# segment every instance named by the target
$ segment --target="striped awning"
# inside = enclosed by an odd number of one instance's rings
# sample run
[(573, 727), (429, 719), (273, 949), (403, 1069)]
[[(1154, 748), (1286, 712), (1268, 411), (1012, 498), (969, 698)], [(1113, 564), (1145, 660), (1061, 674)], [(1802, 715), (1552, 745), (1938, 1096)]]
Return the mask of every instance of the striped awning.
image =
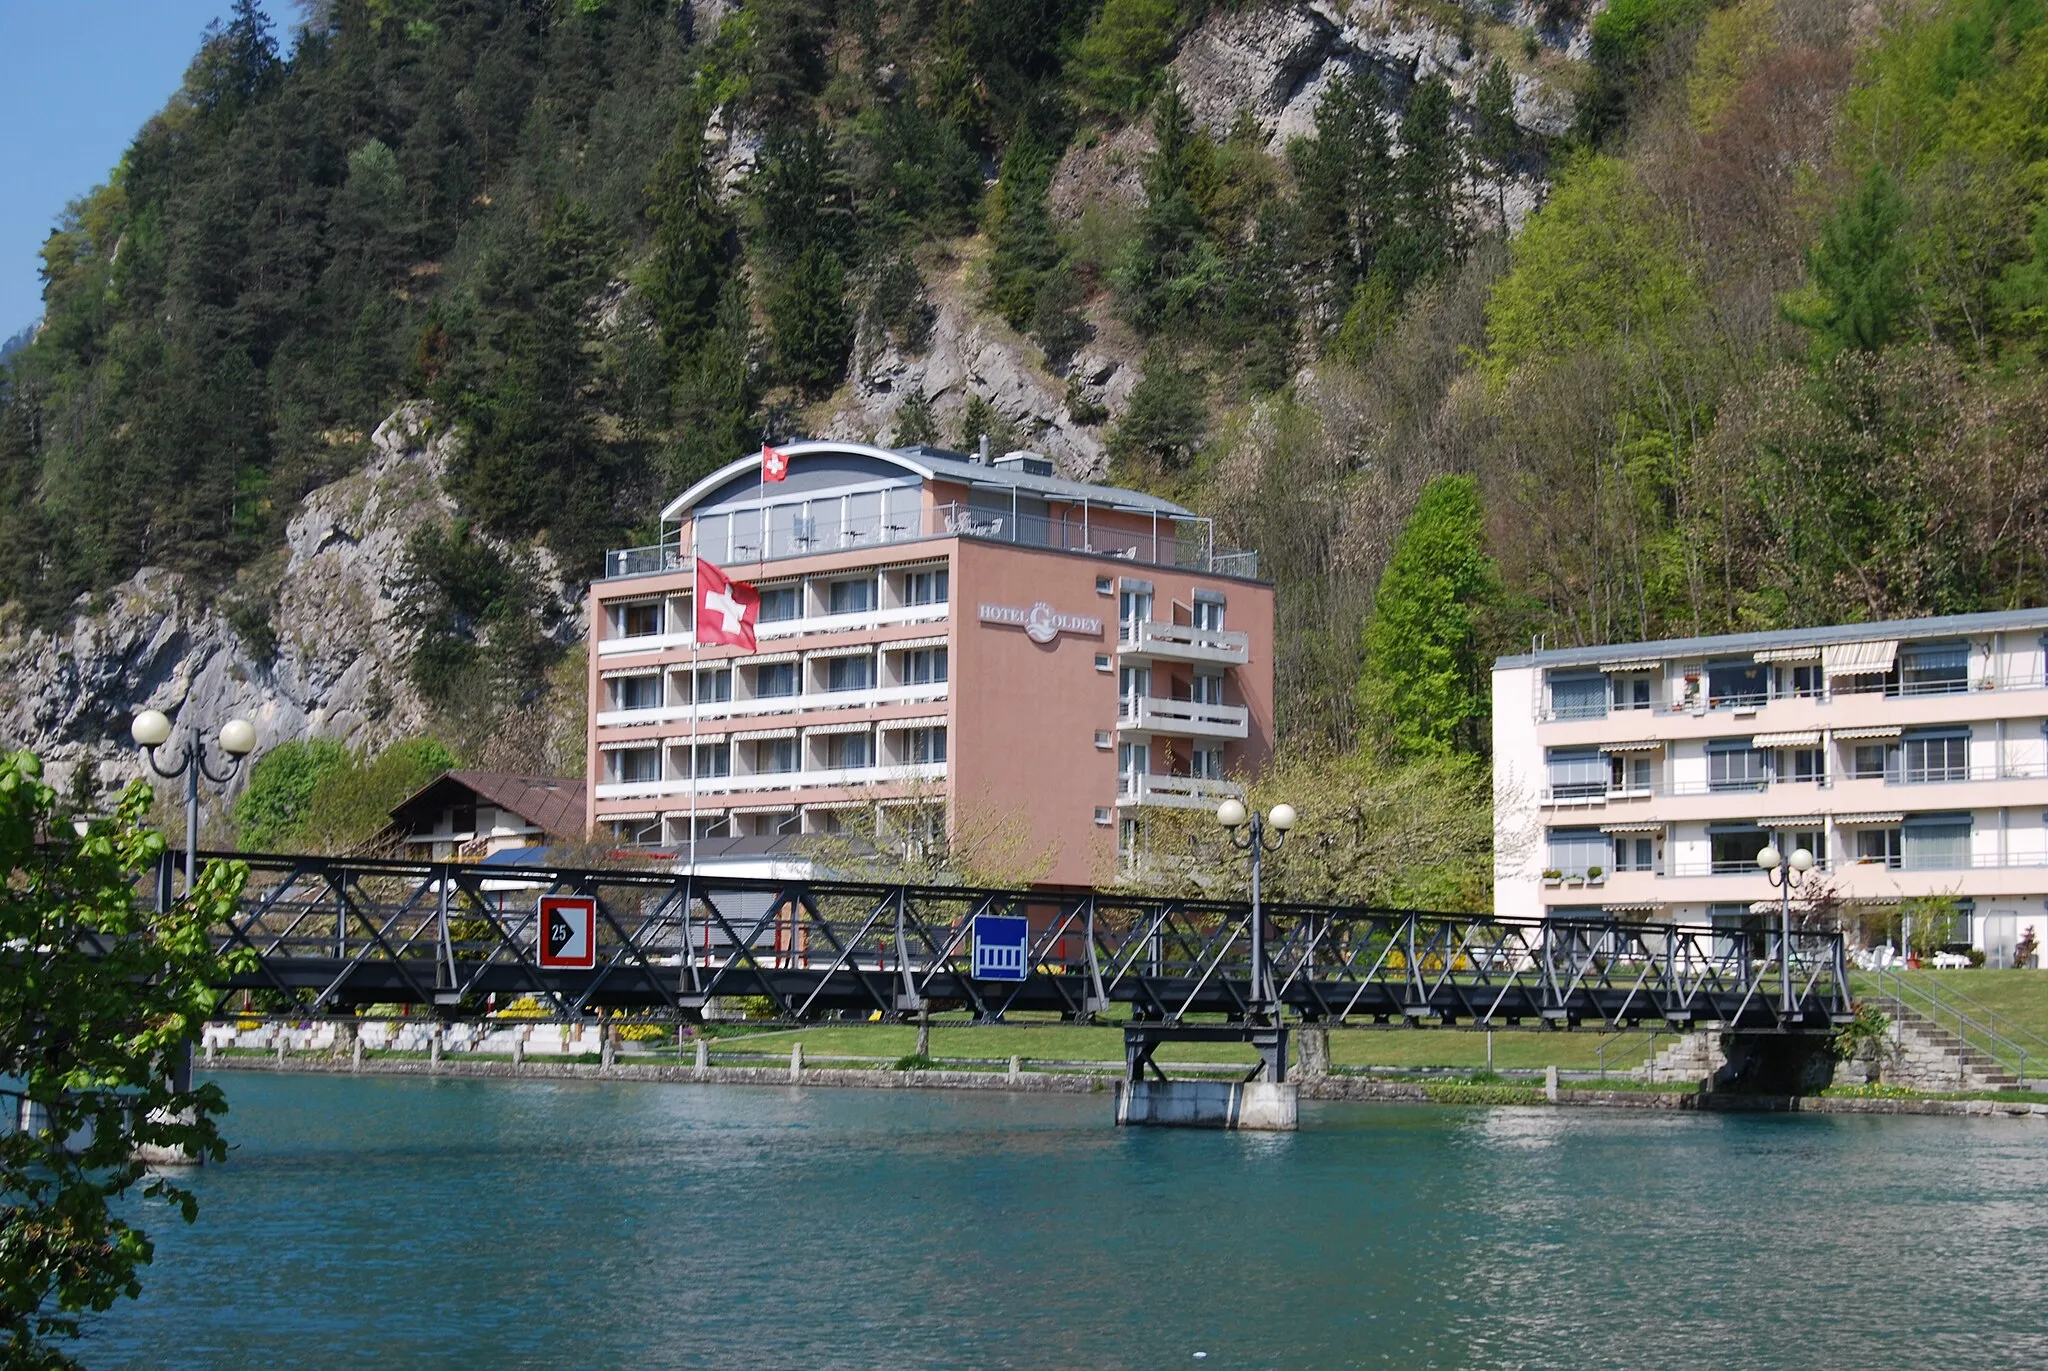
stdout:
[(1600, 831), (1609, 834), (1644, 834), (1660, 832), (1666, 825), (1661, 821), (1652, 822), (1640, 821), (1626, 823), (1606, 824), (1600, 825)]
[(1601, 744), (1599, 750), (1604, 753), (1624, 753), (1661, 751), (1668, 745), (1663, 740), (1638, 740), (1622, 742)]
[(945, 726), (948, 721), (945, 715), (930, 715), (910, 718), (883, 720), (875, 726), (886, 731), (905, 730), (924, 727)]
[(791, 651), (751, 655), (724, 663), (721, 665), (748, 666), (775, 665), (799, 661), (800, 653)]
[(878, 645), (885, 651), (895, 651), (928, 648), (948, 645), (949, 639), (947, 635), (941, 634), (908, 639), (887, 641)]
[(1899, 644), (1897, 638), (1826, 646), (1822, 651), (1823, 672), (1828, 678), (1870, 674), (1882, 674), (1890, 671), (1896, 659)]
[(736, 732), (729, 735), (732, 742), (742, 742), (792, 738), (797, 737), (797, 730), (793, 727), (759, 729)]
[(1759, 650), (1752, 655), (1757, 663), (1803, 662), (1820, 660), (1824, 654), (1822, 648), (1816, 645)]
[(806, 736), (821, 736), (837, 734), (847, 734), (867, 731), (875, 725), (870, 721), (862, 720), (818, 725), (805, 727), (803, 731)]
[(785, 804), (771, 805), (734, 806), (728, 812), (735, 816), (770, 814), (781, 814), (786, 815), (794, 813), (794, 804)]
[(1606, 660), (1596, 663), (1596, 669), (1606, 672), (1644, 669), (1663, 666), (1664, 661), (1663, 657), (1638, 657)]
[(655, 820), (662, 816), (653, 811), (637, 811), (624, 813), (600, 813), (597, 817), (602, 822), (647, 822)]
[(813, 649), (805, 655), (812, 660), (872, 655), (876, 650), (876, 645), (872, 643), (864, 644)]
[(1897, 811), (1889, 813), (1868, 813), (1841, 815), (1836, 817), (1834, 821), (1838, 826), (1848, 827), (1867, 826), (1884, 826), (1903, 822), (1903, 814)]
[(1610, 903), (1601, 905), (1603, 912), (1611, 914), (1653, 912), (1661, 907), (1657, 902), (1629, 902), (1627, 903)]
[(1761, 749), (1819, 745), (1820, 735), (1817, 729), (1785, 732), (1758, 734), (1752, 738), (1752, 747)]
[(1903, 729), (1899, 726), (1873, 726), (1835, 730), (1833, 736), (1838, 740), (1873, 740), (1898, 738), (1902, 736)]
[(601, 679), (607, 680), (630, 677), (658, 677), (662, 672), (663, 668), (659, 666), (648, 666), (648, 667), (609, 669), (601, 671)]
[(599, 747), (600, 752), (604, 752), (659, 747), (663, 740), (658, 738), (642, 738), (638, 739), (600, 742)]
[(1761, 818), (1754, 821), (1756, 827), (1764, 829), (1793, 829), (1803, 827), (1818, 827), (1826, 821), (1823, 815), (1799, 815)]

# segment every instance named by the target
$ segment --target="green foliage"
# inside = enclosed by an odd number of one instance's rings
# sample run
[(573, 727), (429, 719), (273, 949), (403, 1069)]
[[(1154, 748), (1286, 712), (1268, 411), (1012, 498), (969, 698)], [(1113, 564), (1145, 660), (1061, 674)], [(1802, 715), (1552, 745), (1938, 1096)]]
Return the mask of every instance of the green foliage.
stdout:
[(360, 754), (349, 756), (347, 765), (330, 770), (321, 777), (310, 798), (299, 838), (306, 850), (329, 853), (357, 851), (389, 822), (391, 810), (438, 775), (457, 766), (455, 755), (441, 742), (432, 738), (415, 738), (395, 742), (374, 756)]
[(716, 188), (703, 154), (703, 117), (693, 109), (677, 126), (675, 138), (649, 176), (647, 216), (656, 226), (645, 289), (664, 344), (672, 359), (691, 354), (716, 325), (722, 275), (732, 255), (732, 227), (717, 199)]
[(0, 1076), (44, 1114), (45, 1124), (0, 1135), (0, 1355), (10, 1366), (75, 1367), (61, 1341), (78, 1336), (80, 1315), (140, 1295), (140, 1271), (155, 1254), (136, 1199), (163, 1205), (189, 1223), (197, 1217), (197, 1196), (170, 1171), (151, 1174), (137, 1147), (172, 1149), (217, 1163), (227, 1156), (217, 1121), (228, 1107), (218, 1085), (177, 1086), (165, 1073), (198, 1038), (227, 970), (247, 971), (253, 954), (215, 955), (208, 930), (233, 914), (247, 872), (239, 863), (215, 863), (202, 871), (190, 894), (159, 913), (141, 907), (137, 897), (166, 848), (162, 837), (142, 824), (152, 798), (146, 784), (135, 781), (122, 795), (114, 813), (74, 841), (34, 756), (23, 751), (0, 761), (0, 854), (8, 876), (0, 885), (0, 946), (35, 951), (0, 959)]
[(235, 803), (234, 814), (240, 848), (261, 852), (289, 851), (299, 846), (305, 832), (314, 796), (324, 779), (350, 766), (349, 753), (339, 742), (317, 739), (283, 741), (260, 758), (251, 770), (248, 784)]
[(1168, 64), (1179, 19), (1179, 0), (1106, 0), (1076, 52), (1074, 81), (1086, 105), (1104, 113), (1135, 113), (1150, 95)]
[(1890, 1047), (1891, 1020), (1874, 1004), (1863, 1002), (1856, 1005), (1853, 1019), (1835, 1029), (1830, 1039), (1830, 1050), (1835, 1059), (1847, 1061), (1867, 1051), (1884, 1052)]
[(805, 248), (782, 278), (769, 299), (768, 313), (775, 354), (782, 373), (806, 392), (815, 395), (827, 393), (843, 378), (854, 326), (847, 307), (845, 275), (838, 258), (822, 243)]
[(1133, 389), (1126, 412), (1109, 440), (1109, 452), (1115, 461), (1169, 471), (1188, 465), (1199, 447), (1207, 426), (1206, 383), (1200, 372), (1181, 368), (1169, 349), (1157, 347), (1146, 356), (1143, 376)]
[(1711, 0), (1613, 0), (1593, 23), (1590, 48), (1593, 82), (1579, 108), (1579, 131), (1583, 137), (1597, 140), (1611, 135), (1626, 124), (1631, 99), (1639, 94), (1641, 86), (1660, 73), (1658, 63), (1670, 46), (1691, 36), (1705, 20), (1711, 8)]
[(414, 683), (426, 699), (446, 706), (492, 699), (511, 701), (531, 698), (559, 649), (545, 637), (538, 622), (538, 597), (532, 571), (462, 522), (449, 528), (424, 524), (410, 539), (397, 577), (404, 623), (420, 633), (409, 666)]
[(914, 390), (903, 402), (896, 413), (894, 437), (890, 440), (894, 446), (925, 445), (937, 445), (940, 439), (938, 426), (928, 398), (921, 390)]
[(1400, 758), (1480, 750), (1490, 693), (1480, 649), (1485, 617), (1499, 595), (1498, 572), (1483, 548), (1484, 517), (1475, 480), (1464, 476), (1440, 476), (1427, 483), (1392, 552), (1364, 631), (1365, 665), (1359, 681), (1359, 706), (1369, 728), (1382, 729), (1387, 750)]
[(1823, 357), (1846, 348), (1875, 353), (1891, 342), (1913, 300), (1907, 253), (1899, 235), (1910, 211), (1892, 176), (1882, 165), (1872, 165), (1855, 196), (1824, 226), (1820, 242), (1807, 255), (1807, 268), (1816, 302), (1808, 311), (1787, 307), (1788, 317), (1818, 333), (1816, 343)]
[(1115, 278), (1126, 316), (1144, 334), (1195, 321), (1212, 309), (1223, 274), (1223, 259), (1208, 234), (1202, 204), (1214, 187), (1214, 145), (1194, 124), (1193, 113), (1176, 81), (1169, 79), (1156, 104), (1153, 120), (1156, 147), (1145, 167), (1146, 204)]
[(1014, 139), (1007, 151), (990, 202), (989, 231), (993, 246), (988, 265), (987, 306), (1020, 331), (1030, 325), (1040, 284), (1060, 263), (1061, 249), (1045, 199), (1054, 161), (1027, 130)]

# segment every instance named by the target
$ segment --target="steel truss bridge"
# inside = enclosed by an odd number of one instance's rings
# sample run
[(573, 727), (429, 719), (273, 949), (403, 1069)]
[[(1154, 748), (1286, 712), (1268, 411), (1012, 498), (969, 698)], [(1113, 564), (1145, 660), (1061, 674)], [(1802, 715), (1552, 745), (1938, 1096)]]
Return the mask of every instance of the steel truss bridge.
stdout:
[[(1092, 891), (1001, 890), (850, 882), (772, 881), (625, 869), (579, 869), (213, 853), (249, 864), (251, 876), (234, 921), (216, 928), (217, 946), (254, 952), (253, 969), (236, 973), (220, 989), (281, 991), (317, 1012), (388, 1002), (475, 1008), (529, 995), (564, 1018), (605, 1009), (680, 1020), (699, 1017), (712, 997), (764, 997), (783, 1020), (957, 1009), (992, 1023), (1013, 1012), (1048, 1011), (1080, 1021), (1122, 1004), (1136, 1023), (1172, 1026), (1187, 1021), (1277, 1024), (1280, 1013), (1307, 1023), (1504, 1027), (1719, 1024), (1739, 1033), (1825, 1034), (1851, 1013), (1849, 978), (1839, 933), (1778, 928), (1774, 918), (1727, 930), (1602, 922), (1528, 921), (1357, 906), (1265, 903), (1263, 984), (1252, 965), (1251, 910), (1247, 903)], [(588, 895), (597, 901), (595, 968), (583, 972), (542, 968), (537, 954), (540, 895)], [(983, 915), (1024, 916), (1029, 928), (1024, 980), (978, 980), (971, 974), (975, 919)]]

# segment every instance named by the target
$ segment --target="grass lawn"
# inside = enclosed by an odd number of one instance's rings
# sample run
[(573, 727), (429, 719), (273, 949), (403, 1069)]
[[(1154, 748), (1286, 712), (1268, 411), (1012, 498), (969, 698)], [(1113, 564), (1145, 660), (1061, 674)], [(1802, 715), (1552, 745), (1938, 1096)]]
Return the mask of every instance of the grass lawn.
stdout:
[[(1119, 1062), (1124, 1054), (1120, 1028), (1020, 1024), (949, 1026), (935, 1022), (931, 1032), (931, 1054), (937, 1058), (1005, 1059), (1013, 1055), (1040, 1060)], [(1391, 1029), (1332, 1029), (1332, 1060), (1337, 1066), (1446, 1067), (1482, 1069), (1486, 1064), (1486, 1035), (1471, 1030)], [(1599, 1046), (1605, 1038), (1609, 1070), (1625, 1070), (1645, 1062), (1654, 1050), (1646, 1030), (1606, 1036), (1593, 1031), (1498, 1030), (1494, 1035), (1494, 1065), (1500, 1069), (1558, 1067), (1568, 1070), (1594, 1070), (1600, 1065)], [(715, 1038), (713, 1048), (716, 1053), (749, 1052), (786, 1056), (791, 1045), (802, 1042), (807, 1056), (861, 1056), (896, 1059), (915, 1051), (916, 1029), (913, 1025), (834, 1024)], [(1211, 1062), (1252, 1064), (1256, 1059), (1249, 1045), (1228, 1043), (1169, 1043), (1154, 1055), (1162, 1062)], [(1654, 1048), (1668, 1046), (1672, 1036), (1661, 1034)]]
[[(2001, 970), (1969, 969), (1936, 971), (1928, 970), (1902, 972), (1901, 977), (1908, 986), (1935, 986), (1984, 1005), (2002, 1017), (2048, 1041), (2048, 973), (2031, 970)], [(1859, 973), (1851, 977), (1857, 997), (1879, 997), (1876, 978)]]

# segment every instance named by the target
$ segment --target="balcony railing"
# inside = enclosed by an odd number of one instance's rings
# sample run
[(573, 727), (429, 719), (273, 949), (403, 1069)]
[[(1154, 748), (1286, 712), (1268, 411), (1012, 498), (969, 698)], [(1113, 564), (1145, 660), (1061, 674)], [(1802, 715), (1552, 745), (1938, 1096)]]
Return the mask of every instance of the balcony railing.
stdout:
[(1146, 620), (1120, 626), (1120, 650), (1127, 655), (1150, 656), (1202, 663), (1243, 666), (1249, 659), (1249, 635), (1242, 632), (1201, 628)]
[(1242, 789), (1238, 784), (1226, 780), (1198, 777), (1120, 772), (1117, 802), (1121, 805), (1143, 805), (1208, 810), (1228, 798), (1241, 797)]
[(1175, 700), (1147, 696), (1135, 697), (1125, 696), (1120, 699), (1118, 725), (1123, 729), (1158, 732), (1181, 736), (1244, 739), (1248, 736), (1248, 710), (1242, 706)]
[(1749, 692), (1706, 698), (1695, 696), (1676, 702), (1661, 700), (1647, 704), (1604, 701), (1544, 707), (1537, 712), (1538, 722), (1565, 722), (1604, 718), (1611, 713), (1649, 711), (1663, 715), (1757, 709), (1788, 700), (1805, 699), (1825, 705), (1837, 697), (1879, 695), (1896, 698), (2020, 690), (2048, 690), (2048, 672), (2025, 672), (1976, 676), (1966, 681), (1902, 681), (1879, 678), (1839, 677), (1824, 690), (1811, 688)]
[[(908, 703), (927, 703), (947, 700), (950, 688), (947, 682), (874, 687), (860, 690), (815, 692), (805, 694), (701, 702), (696, 715), (700, 725), (725, 720), (823, 710), (839, 710)], [(602, 711), (595, 717), (598, 728), (672, 724), (691, 720), (691, 705), (685, 703), (652, 709)]]
[(751, 773), (700, 777), (695, 782), (686, 777), (647, 781), (603, 783), (594, 788), (596, 800), (637, 800), (689, 795), (693, 789), (700, 795), (897, 784), (943, 779), (947, 773), (946, 762)]
[[(1141, 564), (1249, 578), (1259, 574), (1256, 551), (1215, 548), (1210, 520), (1196, 518), (1168, 519), (1156, 531), (1133, 532), (1079, 519), (1050, 519), (1045, 516), (949, 504), (909, 513), (877, 513), (829, 530), (812, 523), (778, 523), (771, 509), (768, 546), (761, 546), (756, 532), (752, 540), (705, 552), (710, 559), (741, 568), (749, 564), (955, 536), (1080, 553)], [(679, 541), (607, 552), (602, 579), (616, 579), (684, 570), (691, 556)]]

